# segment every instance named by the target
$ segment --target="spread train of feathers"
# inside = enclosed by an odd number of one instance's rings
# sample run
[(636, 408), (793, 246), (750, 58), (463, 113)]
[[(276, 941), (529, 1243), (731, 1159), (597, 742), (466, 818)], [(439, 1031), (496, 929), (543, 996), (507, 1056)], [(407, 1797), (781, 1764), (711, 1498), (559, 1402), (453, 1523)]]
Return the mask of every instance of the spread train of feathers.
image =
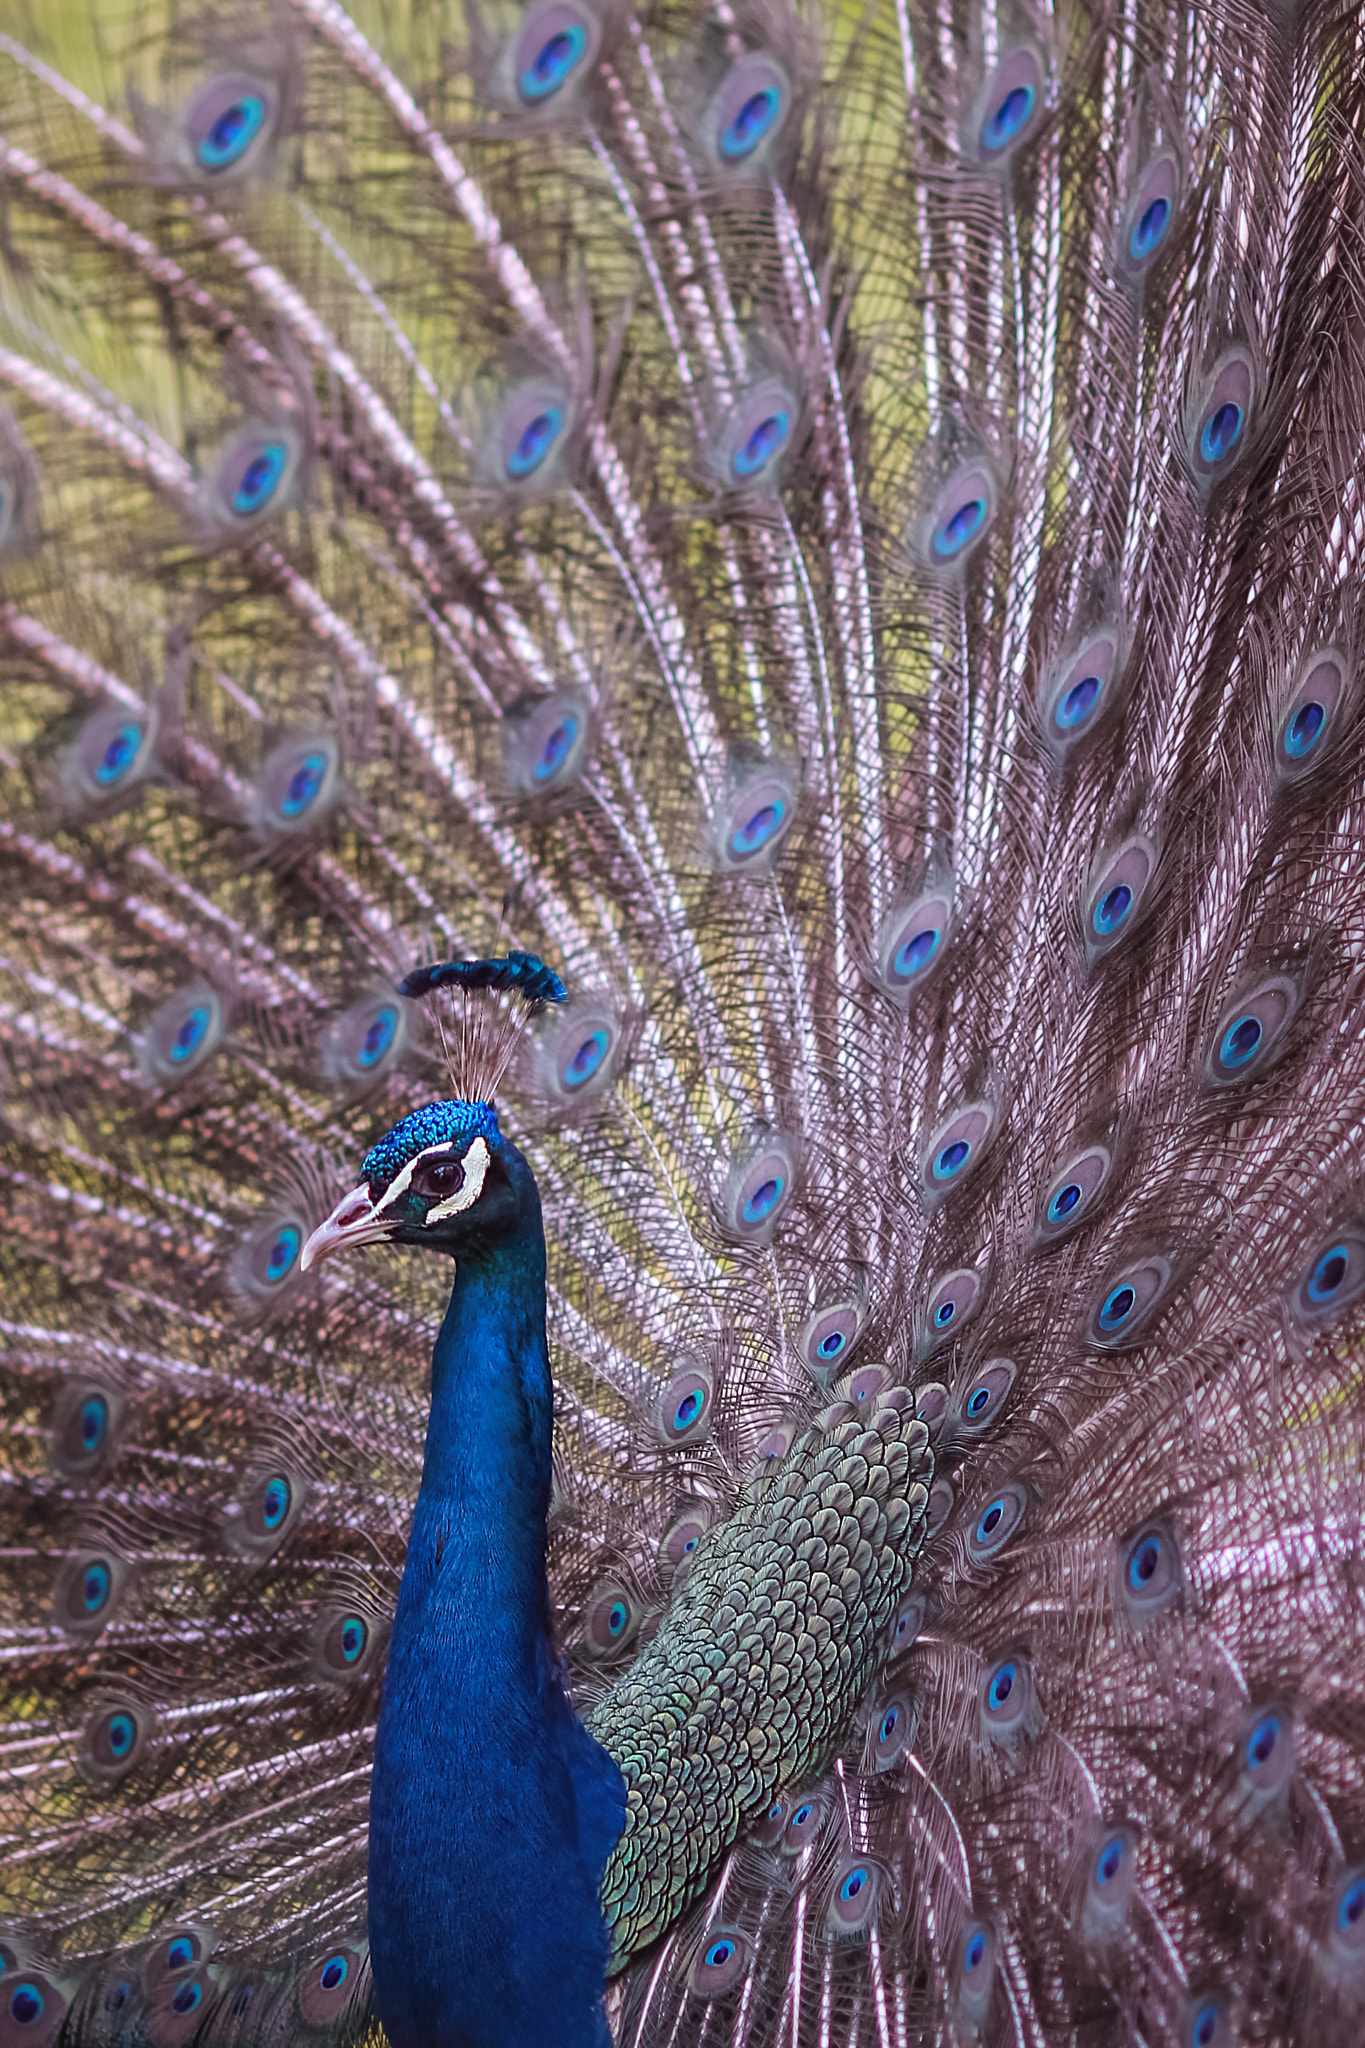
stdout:
[[(287, 0), (211, 8), (18, 3), (0, 31), (0, 1671), (0, 2048), (247, 2048), (378, 2040), (365, 1898), (370, 1776), (450, 1268), (376, 1243), (343, 1268), (303, 1256), (379, 1134), (449, 1090), (438, 990), (487, 982), (528, 998), (477, 1143), (516, 1140), (543, 1204), (555, 1428), (548, 1561), (555, 1634), (571, 1698), (625, 1785), (626, 1821), (601, 1884), (619, 2048), (1347, 2046), (1365, 2034), (1365, 1382), (1365, 840), (1365, 156), (1360, 14), (1331, 0), (1073, 6), (910, 0), (834, 9), (567, 0), (487, 7)], [(518, 1854), (515, 1769), (496, 1810), (459, 1814), (476, 1947), (557, 1910)]]

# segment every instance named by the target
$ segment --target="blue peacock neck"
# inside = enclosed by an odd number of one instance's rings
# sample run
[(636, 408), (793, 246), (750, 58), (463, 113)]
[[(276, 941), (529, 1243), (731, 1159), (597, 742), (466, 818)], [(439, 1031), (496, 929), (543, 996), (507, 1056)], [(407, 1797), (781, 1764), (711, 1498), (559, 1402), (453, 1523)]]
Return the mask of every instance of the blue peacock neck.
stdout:
[(538, 1198), (526, 1164), (508, 1147), (510, 1169), (522, 1195), (518, 1228), (459, 1257), (452, 1295), (433, 1353), (432, 1396), (423, 1473), (390, 1645), (372, 1780), (369, 1862), (370, 1941), (378, 2010), (394, 2048), (602, 2048), (608, 2038), (600, 1997), (609, 1946), (597, 1896), (603, 1868), (623, 1823), (624, 1794), (617, 1768), (583, 1729), (564, 1694), (549, 1631), (545, 1533), (551, 1481), (552, 1391), (545, 1332), (545, 1250)]

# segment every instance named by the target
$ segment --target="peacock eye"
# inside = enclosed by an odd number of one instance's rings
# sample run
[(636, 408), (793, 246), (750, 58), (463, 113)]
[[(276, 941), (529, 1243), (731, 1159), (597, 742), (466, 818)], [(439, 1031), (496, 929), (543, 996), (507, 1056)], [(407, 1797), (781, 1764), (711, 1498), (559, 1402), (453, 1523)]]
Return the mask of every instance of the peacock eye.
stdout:
[(417, 1168), (413, 1175), (412, 1185), (419, 1194), (438, 1200), (447, 1199), (461, 1189), (466, 1174), (462, 1160), (432, 1160)]

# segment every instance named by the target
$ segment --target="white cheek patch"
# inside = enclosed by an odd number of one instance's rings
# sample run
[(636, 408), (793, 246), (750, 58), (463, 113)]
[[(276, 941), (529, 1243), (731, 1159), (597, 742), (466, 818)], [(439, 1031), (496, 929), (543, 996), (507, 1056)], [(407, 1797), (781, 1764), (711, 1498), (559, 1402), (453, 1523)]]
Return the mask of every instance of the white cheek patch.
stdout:
[(465, 1178), (460, 1188), (449, 1197), (429, 1210), (425, 1219), (425, 1226), (467, 1210), (478, 1200), (483, 1187), (491, 1156), (487, 1140), (477, 1135), (464, 1155)]

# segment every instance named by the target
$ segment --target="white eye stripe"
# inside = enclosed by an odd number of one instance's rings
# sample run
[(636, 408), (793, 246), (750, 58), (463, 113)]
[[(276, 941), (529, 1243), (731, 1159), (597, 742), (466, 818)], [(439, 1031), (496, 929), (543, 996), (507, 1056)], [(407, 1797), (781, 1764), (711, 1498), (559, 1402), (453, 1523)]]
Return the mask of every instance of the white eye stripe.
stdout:
[[(491, 1155), (487, 1142), (482, 1136), (476, 1136), (464, 1156), (465, 1179), (460, 1188), (449, 1198), (429, 1211), (425, 1219), (427, 1225), (445, 1216), (458, 1213), (472, 1205), (481, 1192)], [(448, 1144), (440, 1144), (424, 1149), (405, 1164), (374, 1209), (374, 1216), (378, 1217), (408, 1190), (415, 1170), (424, 1161), (435, 1158), (448, 1159), (454, 1157)]]
[(476, 1136), (464, 1156), (465, 1177), (463, 1183), (451, 1196), (428, 1211), (425, 1220), (425, 1226), (468, 1209), (477, 1201), (482, 1191), (491, 1155), (487, 1141), (481, 1136)]

